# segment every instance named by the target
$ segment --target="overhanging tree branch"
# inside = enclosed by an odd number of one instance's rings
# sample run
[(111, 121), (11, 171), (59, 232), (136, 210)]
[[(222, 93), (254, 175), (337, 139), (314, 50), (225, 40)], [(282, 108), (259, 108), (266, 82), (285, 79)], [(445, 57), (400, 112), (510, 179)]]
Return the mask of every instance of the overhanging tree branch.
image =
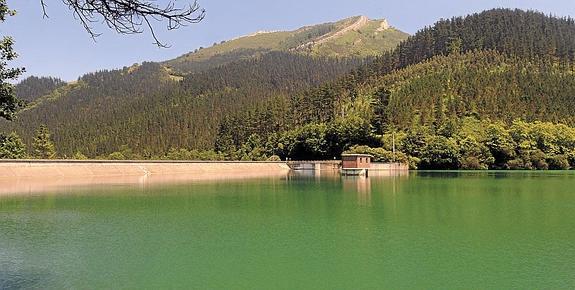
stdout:
[[(160, 47), (166, 47), (168, 46), (159, 40), (152, 24), (152, 21), (160, 22), (167, 21), (167, 29), (170, 30), (202, 21), (205, 16), (205, 10), (200, 7), (196, 0), (189, 4), (179, 7), (175, 5), (175, 0), (169, 0), (165, 6), (158, 4), (159, 0), (62, 0), (73, 12), (75, 17), (79, 20), (85, 29), (90, 35), (94, 39), (101, 34), (96, 33), (92, 26), (94, 23), (103, 22), (110, 28), (121, 34), (138, 34), (143, 32), (148, 28), (154, 40), (154, 43)], [(44, 13), (46, 17), (46, 9), (45, 0), (40, 0)]]

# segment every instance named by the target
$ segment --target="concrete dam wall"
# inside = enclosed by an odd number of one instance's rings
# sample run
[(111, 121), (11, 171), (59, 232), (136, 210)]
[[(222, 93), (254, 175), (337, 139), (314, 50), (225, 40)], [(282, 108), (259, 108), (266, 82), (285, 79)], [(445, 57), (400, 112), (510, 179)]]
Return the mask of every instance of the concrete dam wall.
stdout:
[(185, 174), (198, 176), (211, 175), (244, 174), (253, 175), (264, 175), (278, 173), (284, 173), (289, 171), (289, 167), (283, 162), (235, 162), (175, 161), (78, 161), (56, 160), (13, 160), (9, 161), (0, 161), (0, 178), (15, 177), (66, 177), (89, 176), (130, 176), (153, 175), (162, 175)]
[(238, 179), (269, 178), (287, 176), (291, 168), (284, 162), (231, 162), (177, 161), (79, 161), (57, 160), (2, 160), (0, 164), (0, 194), (46, 191), (57, 188), (101, 184), (107, 185), (122, 184), (139, 184), (168, 183), (192, 181)]

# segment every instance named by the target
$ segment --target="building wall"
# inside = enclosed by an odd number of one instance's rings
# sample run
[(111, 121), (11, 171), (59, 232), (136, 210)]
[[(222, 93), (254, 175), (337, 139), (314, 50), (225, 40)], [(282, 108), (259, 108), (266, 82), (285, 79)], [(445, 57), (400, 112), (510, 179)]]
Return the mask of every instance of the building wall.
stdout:
[(366, 169), (370, 168), (370, 158), (368, 157), (355, 157), (346, 156), (342, 157), (342, 168), (347, 169), (356, 169), (354, 168), (362, 169)]
[(369, 157), (361, 157), (359, 161), (358, 162), (358, 168), (362, 168), (366, 169), (371, 168), (371, 158)]
[(342, 168), (357, 168), (358, 164), (357, 165), (357, 160), (355, 158), (351, 159), (345, 159), (345, 157), (342, 161)]
[(396, 163), (385, 163), (373, 162), (375, 163), (371, 163), (371, 170), (376, 170), (374, 171), (381, 170), (390, 170), (402, 171), (406, 171), (410, 170), (408, 164)]

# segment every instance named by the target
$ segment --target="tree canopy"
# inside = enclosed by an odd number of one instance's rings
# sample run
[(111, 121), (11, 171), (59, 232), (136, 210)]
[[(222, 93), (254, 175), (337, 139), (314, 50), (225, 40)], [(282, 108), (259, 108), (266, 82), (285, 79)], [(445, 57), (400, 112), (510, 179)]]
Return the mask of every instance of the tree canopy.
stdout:
[[(21, 103), (15, 96), (14, 91), (14, 86), (8, 81), (17, 79), (25, 70), (21, 68), (10, 68), (7, 64), (18, 56), (13, 49), (14, 40), (8, 36), (3, 36), (0, 42), (0, 118), (4, 118), (10, 120), (12, 120), (16, 111), (20, 107)], [(0, 0), (0, 22), (4, 22), (7, 17), (15, 15), (15, 11), (9, 9), (6, 3), (6, 0)]]
[(41, 159), (54, 159), (56, 156), (56, 150), (51, 138), (51, 134), (49, 130), (45, 125), (41, 125), (37, 130), (34, 139), (33, 147), (34, 151), (34, 157)]

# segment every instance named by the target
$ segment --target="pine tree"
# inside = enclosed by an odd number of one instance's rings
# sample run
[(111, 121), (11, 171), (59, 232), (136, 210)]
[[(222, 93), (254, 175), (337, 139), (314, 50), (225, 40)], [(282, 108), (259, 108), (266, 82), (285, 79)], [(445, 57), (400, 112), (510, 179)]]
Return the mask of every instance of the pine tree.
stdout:
[(49, 130), (46, 125), (41, 125), (36, 132), (36, 135), (34, 139), (33, 145), (35, 157), (41, 159), (55, 159), (56, 155), (55, 147), (51, 139), (51, 135)]
[(72, 158), (75, 160), (86, 160), (89, 158), (82, 153), (83, 152), (78, 151), (77, 151)]
[(19, 159), (26, 158), (27, 154), (26, 152), (26, 148), (24, 144), (20, 138), (16, 133), (12, 133), (7, 136), (0, 133), (0, 159)]

